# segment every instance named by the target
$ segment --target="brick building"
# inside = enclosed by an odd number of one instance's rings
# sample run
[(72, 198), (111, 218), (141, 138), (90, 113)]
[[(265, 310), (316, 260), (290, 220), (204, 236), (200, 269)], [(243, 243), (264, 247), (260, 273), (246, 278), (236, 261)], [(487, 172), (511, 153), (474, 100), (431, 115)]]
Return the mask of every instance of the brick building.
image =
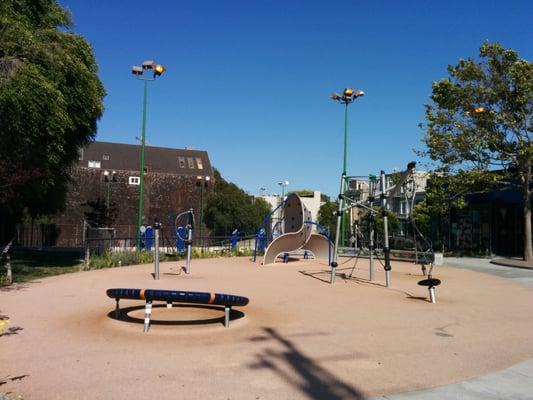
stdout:
[[(136, 145), (100, 142), (94, 142), (80, 151), (78, 164), (71, 171), (72, 182), (68, 193), (65, 212), (56, 218), (57, 238), (56, 244), (62, 246), (77, 246), (83, 242), (86, 213), (90, 210), (86, 202), (99, 201), (116, 209), (116, 217), (111, 227), (115, 229), (115, 236), (123, 238), (135, 238), (138, 213), (140, 182), (139, 172), (140, 164), (140, 145)], [(151, 225), (156, 219), (166, 225), (169, 215), (193, 208), (198, 222), (201, 201), (205, 202), (206, 195), (212, 188), (207, 184), (213, 177), (213, 171), (207, 152), (203, 151), (145, 146), (144, 204), (143, 224)]]

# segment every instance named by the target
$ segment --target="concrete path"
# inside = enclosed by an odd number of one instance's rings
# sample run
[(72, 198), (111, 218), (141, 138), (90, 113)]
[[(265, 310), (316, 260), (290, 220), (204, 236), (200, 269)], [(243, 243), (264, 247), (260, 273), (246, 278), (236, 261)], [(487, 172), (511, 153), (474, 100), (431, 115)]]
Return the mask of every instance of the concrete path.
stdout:
[[(430, 389), (380, 397), (374, 400), (431, 400), (435, 399), (444, 400), (484, 400), (507, 399), (520, 400), (533, 399), (533, 358), (507, 369), (462, 382)], [(469, 269), (491, 274), (510, 279), (526, 286), (533, 287), (533, 270), (491, 264), (489, 259), (467, 258), (445, 258), (444, 265), (436, 268), (446, 268), (447, 265)], [(436, 275), (438, 275), (438, 269), (436, 269)]]

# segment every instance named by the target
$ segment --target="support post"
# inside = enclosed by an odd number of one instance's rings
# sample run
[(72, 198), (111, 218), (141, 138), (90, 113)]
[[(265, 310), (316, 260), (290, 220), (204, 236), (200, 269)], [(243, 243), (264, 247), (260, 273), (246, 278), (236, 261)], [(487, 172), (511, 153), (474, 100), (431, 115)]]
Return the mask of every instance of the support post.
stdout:
[(231, 306), (225, 306), (225, 310), (224, 325), (227, 329), (229, 326), (230, 317), (231, 311)]
[(429, 287), (429, 291), (430, 299), (431, 303), (436, 303), (436, 298), (435, 287)]
[(116, 300), (115, 315), (116, 318), (118, 318), (120, 314), (119, 301), (121, 300), (118, 298), (114, 299)]
[(343, 191), (344, 187), (345, 173), (341, 174), (341, 180), (339, 194), (338, 199), (337, 220), (336, 229), (335, 242), (333, 256), (331, 264), (331, 269), (330, 284), (334, 284), (335, 281), (336, 269), (338, 265), (338, 257), (339, 237), (341, 229), (343, 201), (342, 200), (344, 194)]
[(154, 276), (155, 280), (159, 280), (160, 279), (159, 258), (159, 232), (161, 227), (160, 223), (156, 221), (154, 224), (154, 243)]
[(147, 301), (146, 303), (145, 310), (144, 327), (143, 332), (148, 332), (150, 325), (150, 321), (152, 310), (152, 301)]
[(388, 225), (387, 211), (386, 209), (387, 205), (386, 192), (386, 185), (385, 172), (382, 170), (380, 174), (381, 196), (382, 213), (384, 226), (384, 250), (385, 263), (384, 267), (386, 280), (386, 287), (390, 287), (391, 283), (391, 275), (390, 250), (389, 246)]
[(189, 217), (188, 232), (188, 236), (186, 262), (186, 274), (190, 274), (191, 270), (191, 260), (192, 244), (193, 230), (192, 215), (192, 211), (191, 209)]
[(370, 235), (369, 242), (370, 253), (369, 258), (369, 277), (370, 281), (374, 281), (375, 277), (374, 253), (374, 216), (372, 211), (370, 212), (369, 231), (369, 237)]

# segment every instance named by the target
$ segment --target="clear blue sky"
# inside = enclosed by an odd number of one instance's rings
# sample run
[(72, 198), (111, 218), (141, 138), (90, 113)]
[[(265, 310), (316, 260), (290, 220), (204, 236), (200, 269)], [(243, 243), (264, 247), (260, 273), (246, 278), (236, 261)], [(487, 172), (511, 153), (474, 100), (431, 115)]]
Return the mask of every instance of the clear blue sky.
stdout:
[(310, 188), (333, 196), (337, 191), (342, 164), (343, 106), (328, 99), (330, 93), (348, 87), (365, 90), (366, 95), (350, 106), (348, 174), (363, 175), (405, 167), (408, 161), (417, 160), (412, 149), (421, 147), (422, 131), (417, 127), (424, 117), (423, 103), (428, 102), (432, 82), (447, 76), (446, 66), (469, 56), (477, 56), (479, 45), (487, 39), (515, 49), (526, 59), (533, 59), (533, 1), (426, 1), (293, 1), (289, 0), (239, 1), (162, 1), (156, 2), (85, 0), (60, 0), (73, 14), (74, 30), (87, 38), (94, 47), (101, 77), (107, 91), (104, 115), (99, 123), (97, 140), (134, 144), (141, 131), (142, 84), (130, 74), (130, 67), (150, 58), (166, 66), (169, 71), (149, 87), (147, 141), (150, 145), (181, 148), (188, 146), (208, 151), (212, 162), (226, 178), (255, 195), (264, 186), (270, 194), (279, 192), (278, 180), (290, 180), (289, 189)]

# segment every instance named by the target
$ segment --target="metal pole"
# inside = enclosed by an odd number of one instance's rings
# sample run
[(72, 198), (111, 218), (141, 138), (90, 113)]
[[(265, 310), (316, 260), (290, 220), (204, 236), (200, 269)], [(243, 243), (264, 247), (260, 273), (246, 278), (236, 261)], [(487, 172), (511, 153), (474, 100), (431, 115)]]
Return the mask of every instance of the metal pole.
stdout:
[[(348, 107), (349, 103), (347, 102), (345, 103), (344, 134), (344, 138), (343, 161), (343, 171), (344, 179), (342, 183), (341, 193), (344, 194), (346, 187), (347, 163), (348, 135)], [(340, 240), (341, 246), (345, 245), (346, 218), (348, 216), (343, 214), (341, 222)], [(344, 208), (344, 200), (341, 200), (342, 206)]]
[(340, 231), (341, 227), (342, 215), (342, 197), (343, 195), (342, 190), (345, 176), (344, 173), (341, 176), (341, 183), (339, 197), (339, 202), (337, 212), (337, 221), (336, 228), (335, 243), (332, 262), (331, 263), (331, 269), (330, 284), (333, 284), (335, 281), (336, 269), (338, 265), (337, 258), (338, 260), (338, 251)]
[(374, 216), (371, 211), (369, 225), (369, 237), (370, 235), (369, 242), (370, 251), (369, 260), (369, 277), (370, 281), (374, 281), (375, 277), (374, 256)]
[(159, 264), (159, 232), (161, 225), (159, 222), (155, 222), (154, 225), (154, 234), (155, 238), (154, 249), (154, 278), (158, 281), (160, 277)]
[(137, 230), (136, 234), (137, 238), (137, 250), (140, 250), (140, 245), (141, 239), (140, 228), (142, 224), (143, 215), (144, 193), (144, 177), (145, 155), (145, 147), (146, 125), (146, 115), (147, 95), (147, 91), (148, 81), (144, 79), (143, 106), (142, 128), (141, 137), (141, 144), (140, 167), (140, 175), (139, 202), (138, 213)]
[(203, 181), (201, 181), (200, 184), (200, 219), (199, 223), (200, 227), (200, 246), (203, 253), (204, 248), (203, 247), (204, 243), (203, 238), (203, 187), (204, 189)]
[(387, 203), (385, 191), (385, 172), (381, 171), (380, 175), (381, 191), (381, 196), (382, 212), (384, 227), (384, 249), (385, 264), (384, 266), (386, 278), (386, 286), (390, 288), (390, 280), (391, 278), (390, 273), (391, 269), (390, 258), (390, 253), (388, 233), (388, 224), (387, 211), (386, 209)]
[(193, 230), (192, 213), (192, 208), (189, 213), (188, 234), (187, 249), (186, 270), (186, 274), (190, 274), (191, 259), (192, 245)]
[(435, 287), (434, 289), (434, 287), (430, 287), (429, 290), (430, 299), (431, 303), (436, 303)]

